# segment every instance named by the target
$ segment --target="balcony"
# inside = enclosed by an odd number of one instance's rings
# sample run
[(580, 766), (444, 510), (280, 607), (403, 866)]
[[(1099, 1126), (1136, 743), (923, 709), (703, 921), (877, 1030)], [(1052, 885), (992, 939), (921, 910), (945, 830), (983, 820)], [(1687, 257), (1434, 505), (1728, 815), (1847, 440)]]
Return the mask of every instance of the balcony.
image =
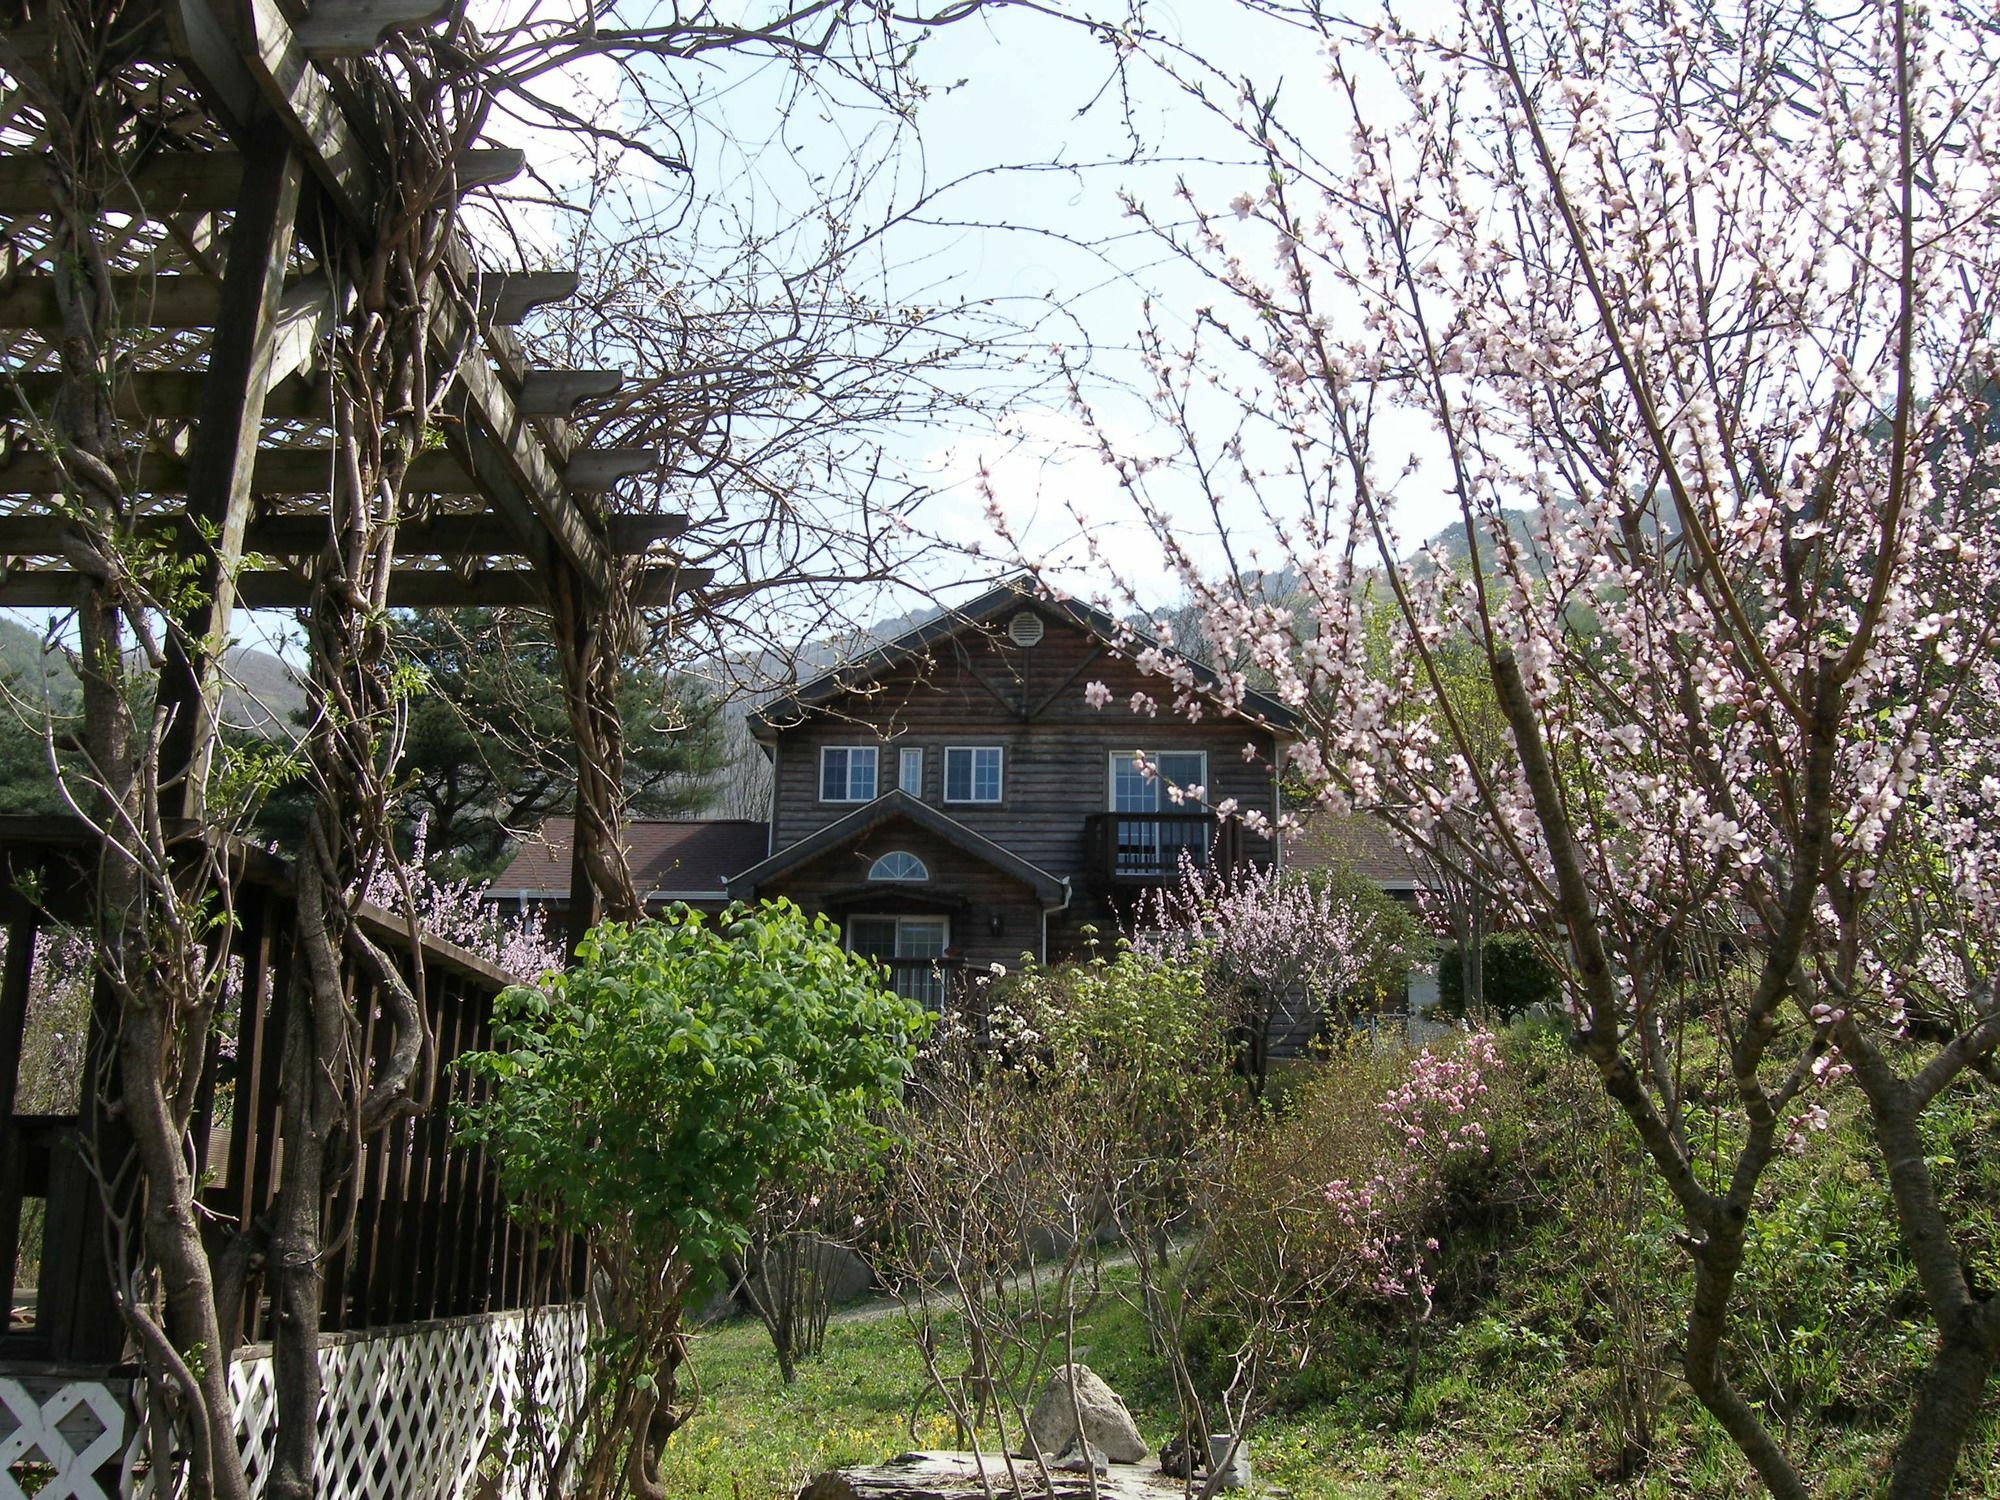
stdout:
[(1085, 819), (1086, 867), (1091, 884), (1100, 891), (1116, 891), (1177, 883), (1185, 861), (1200, 870), (1215, 866), (1226, 868), (1242, 861), (1242, 829), (1236, 821), (1221, 822), (1212, 814), (1200, 812), (1106, 813), (1089, 814)]
[(940, 1012), (958, 998), (962, 982), (963, 960), (955, 958), (879, 958), (888, 975), (888, 987), (897, 995), (924, 1005), (933, 1012)]

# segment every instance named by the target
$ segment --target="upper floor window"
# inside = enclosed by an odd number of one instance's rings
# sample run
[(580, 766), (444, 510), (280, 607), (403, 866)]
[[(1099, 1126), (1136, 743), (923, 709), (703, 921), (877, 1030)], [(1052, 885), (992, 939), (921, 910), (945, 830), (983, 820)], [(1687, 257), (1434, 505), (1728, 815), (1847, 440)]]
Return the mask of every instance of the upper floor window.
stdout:
[(1206, 796), (1207, 753), (1160, 750), (1141, 753), (1114, 753), (1111, 759), (1111, 810), (1115, 812), (1145, 812), (1200, 811), (1202, 799)]
[(921, 747), (901, 748), (898, 754), (898, 788), (908, 795), (921, 799), (923, 792), (924, 751)]
[(948, 803), (1000, 803), (1003, 790), (1003, 749), (997, 746), (951, 746), (944, 750), (944, 800)]
[(929, 879), (927, 867), (918, 857), (906, 851), (897, 850), (884, 854), (872, 862), (867, 878), (872, 881), (923, 882)]
[(827, 802), (865, 802), (873, 800), (876, 794), (877, 766), (877, 748), (872, 746), (824, 746), (820, 754), (820, 800)]

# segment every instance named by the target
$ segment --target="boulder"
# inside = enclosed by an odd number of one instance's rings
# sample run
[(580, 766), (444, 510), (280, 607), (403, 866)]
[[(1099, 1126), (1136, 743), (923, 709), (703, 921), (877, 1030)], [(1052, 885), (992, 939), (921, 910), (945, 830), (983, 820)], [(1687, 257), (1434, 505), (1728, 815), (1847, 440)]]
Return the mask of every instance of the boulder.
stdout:
[(1072, 1446), (1079, 1436), (1078, 1416), (1081, 1416), (1081, 1439), (1114, 1463), (1137, 1463), (1148, 1457), (1148, 1449), (1122, 1399), (1086, 1365), (1063, 1365), (1054, 1371), (1035, 1402), (1028, 1421), (1028, 1434), (1043, 1455), (1059, 1455)]
[(1109, 1474), (1108, 1463), (1103, 1453), (1093, 1445), (1073, 1437), (1070, 1446), (1052, 1462), (1051, 1469), (1062, 1472)]

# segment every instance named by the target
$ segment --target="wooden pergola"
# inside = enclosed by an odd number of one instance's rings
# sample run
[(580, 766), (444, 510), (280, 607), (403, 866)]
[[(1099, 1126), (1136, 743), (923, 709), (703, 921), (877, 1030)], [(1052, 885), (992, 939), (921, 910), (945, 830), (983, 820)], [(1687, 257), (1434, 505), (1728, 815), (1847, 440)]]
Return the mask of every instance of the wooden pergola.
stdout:
[[(91, 65), (130, 145), (119, 180), (98, 201), (91, 230), (108, 254), (116, 354), (103, 361), (122, 451), (114, 456), (128, 536), (186, 572), (188, 613), (163, 634), (161, 787), (206, 755), (232, 621), (237, 609), (305, 610), (326, 594), (324, 566), (341, 496), (330, 349), (354, 300), (333, 247), (369, 236), (406, 166), (383, 136), (397, 77), (374, 53), (387, 33), (444, 20), (449, 0), (135, 0)], [(577, 277), (562, 271), (496, 268), (454, 227), (422, 335), (445, 382), (404, 480), (385, 595), (389, 608), (550, 607), (570, 644), (634, 608), (665, 607), (709, 582), (673, 552), (683, 516), (617, 512), (614, 488), (662, 466), (657, 450), (591, 447), (572, 418), (580, 403), (616, 395), (619, 371), (534, 369), (514, 331), (534, 309), (575, 295)], [(60, 258), (65, 184), (36, 101), (59, 92), (33, 70), (63, 46), (46, 0), (0, 0), (0, 608), (64, 611), (104, 594), (80, 568), (77, 449), (59, 440), (58, 412), (78, 377), (63, 345), (75, 270)], [(528, 1294), (532, 1247), (512, 1241), (484, 1162), (454, 1146), (438, 1099), (411, 1098), (414, 1112), (355, 1146), (360, 1230), (331, 1272), (322, 1328), (362, 1330), (515, 1306)], [(80, 1117), (28, 1121), (10, 1114), (38, 930), (83, 919), (90, 830), (12, 822), (0, 830), (0, 873), (35, 875), (22, 889), (70, 889), (64, 910), (6, 886), (0, 918), (11, 934), (0, 1020), (0, 1247), (8, 1264), (23, 1191), (63, 1198), (81, 1247), (51, 1285), (67, 1288), (37, 1319), (39, 1357), (109, 1369), (124, 1339), (100, 1276), (95, 1186), (60, 1182), (58, 1136), (98, 1131), (88, 1088)], [(238, 1061), (209, 1056), (190, 1138), (205, 1152), (216, 1076), (238, 1089), (226, 1202), (204, 1189), (208, 1225), (245, 1227), (270, 1199), (278, 1128), (278, 1008), (298, 962), (284, 937), (303, 902), (269, 858), (241, 848), (223, 860), (245, 892), (231, 944), (250, 991), (235, 1025)], [(428, 939), (397, 959), (430, 1010), (427, 1026), (441, 1057), (481, 1042), (503, 975)], [(476, 193), (522, 171), (523, 153), (478, 143), (461, 148), (439, 175), (447, 194)], [(348, 976), (366, 1067), (380, 1066), (390, 1043), (369, 982)], [(587, 922), (599, 891), (579, 858), (571, 911)], [(363, 912), (360, 924), (390, 945), (398, 926)], [(244, 1329), (275, 1316), (252, 1290)], [(413, 1416), (406, 1436), (415, 1451), (430, 1441)], [(104, 1046), (101, 1001), (91, 1047)]]
[[(309, 596), (301, 561), (320, 545), (332, 472), (322, 351), (343, 294), (315, 253), (313, 227), (334, 215), (367, 225), (387, 158), (371, 131), (365, 78), (349, 65), (389, 28), (434, 22), (446, 8), (430, 0), (318, 0), (304, 17), (274, 0), (165, 0), (128, 37), (131, 106), (157, 139), (114, 203), (124, 236), (113, 295), (130, 339), (114, 402), (138, 440), (130, 456), (135, 491), (157, 512), (161, 531), (202, 561), (212, 621), (197, 637), (224, 635), (232, 608), (298, 608)], [(535, 307), (573, 296), (578, 282), (570, 272), (485, 270), (463, 242), (447, 261), (458, 297), (442, 301), (432, 338), (455, 355), (444, 445), (417, 458), (408, 484), (424, 515), (400, 528), (390, 602), (410, 608), (540, 604), (560, 572), (592, 600), (621, 587), (640, 605), (661, 605), (708, 580), (663, 550), (685, 524), (675, 515), (613, 517), (605, 500), (615, 485), (659, 465), (652, 449), (590, 449), (569, 418), (578, 403), (616, 392), (620, 372), (532, 369), (513, 330)], [(75, 602), (78, 582), (62, 561), (64, 474), (35, 433), (60, 385), (54, 339), (61, 317), (47, 259), (52, 192), (34, 121), (18, 88), (0, 98), (0, 490), (0, 607), (61, 608)], [(522, 169), (520, 150), (469, 149), (454, 166), (460, 193), (504, 182)], [(31, 8), (15, 45), (32, 57), (36, 16)], [(618, 571), (639, 567), (636, 586)]]

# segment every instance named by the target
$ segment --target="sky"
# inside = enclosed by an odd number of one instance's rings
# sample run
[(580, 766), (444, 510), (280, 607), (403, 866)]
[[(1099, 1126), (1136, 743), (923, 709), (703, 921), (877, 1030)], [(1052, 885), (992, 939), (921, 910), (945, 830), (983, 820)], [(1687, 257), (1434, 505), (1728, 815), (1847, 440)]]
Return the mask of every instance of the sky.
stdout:
[[(992, 302), (1026, 329), (1022, 346), (966, 381), (1009, 397), (1004, 410), (947, 425), (929, 423), (884, 433), (890, 455), (934, 489), (916, 524), (957, 551), (926, 563), (914, 580), (929, 588), (1004, 569), (1015, 551), (992, 534), (986, 489), (1004, 512), (1020, 552), (1055, 567), (1057, 581), (1088, 595), (1105, 583), (1084, 561), (1079, 525), (1095, 530), (1147, 605), (1171, 605), (1179, 592), (1154, 539), (1090, 448), (1090, 435), (1053, 376), (1058, 351), (1084, 365), (1093, 411), (1121, 448), (1156, 455), (1167, 450), (1143, 403), (1120, 392), (1138, 376), (1130, 353), (1146, 301), (1171, 326), (1214, 293), (1138, 231), (1121, 209), (1122, 192), (1167, 209), (1180, 179), (1216, 206), (1261, 185), (1261, 174), (1213, 120), (1142, 62), (1117, 75), (1111, 49), (1076, 26), (1021, 7), (999, 7), (928, 34), (912, 67), (930, 90), (868, 200), (877, 211), (937, 195), (879, 246), (875, 285), (900, 300)], [(731, 59), (679, 69), (674, 82), (704, 96), (684, 139), (696, 193), (709, 207), (681, 228), (691, 242), (758, 228), (774, 232), (853, 162), (882, 158), (885, 122), (866, 108), (797, 111), (779, 128), (786, 70)], [(1309, 129), (1322, 60), (1309, 41), (1226, 0), (1186, 0), (1148, 8), (1148, 23), (1263, 91), (1280, 88)], [(599, 64), (565, 82), (606, 109), (635, 86)], [(562, 143), (509, 134), (505, 123), (494, 134), (530, 149), (556, 182)], [(684, 187), (627, 158), (641, 192), (657, 180), (664, 201)], [(1421, 538), (1446, 518), (1420, 506), (1405, 532)], [(1207, 523), (1183, 509), (1179, 520), (1192, 537)]]
[[(1141, 62), (1127, 69), (1128, 93), (1114, 87), (1109, 49), (1048, 18), (1020, 10), (1001, 10), (940, 31), (920, 64), (934, 78), (965, 81), (926, 105), (921, 120), (929, 168), (939, 181), (981, 171), (976, 183), (947, 197), (945, 212), (988, 223), (936, 252), (964, 288), (1047, 298), (1065, 307), (1050, 336), (1091, 347), (1092, 409), (1127, 450), (1158, 457), (1170, 451), (1142, 402), (1119, 394), (1120, 383), (1137, 379), (1130, 351), (1147, 303), (1167, 326), (1185, 326), (1191, 308), (1217, 299), (1217, 292), (1139, 231), (1119, 206), (1125, 193), (1174, 218), (1174, 187), (1184, 180), (1210, 208), (1262, 187), (1263, 173), (1217, 122)], [(1052, 391), (1014, 410), (995, 426), (968, 430), (926, 450), (919, 461), (941, 484), (931, 521), (946, 534), (977, 538), (988, 530), (984, 501), (972, 483), (981, 466), (1024, 551), (1079, 563), (1056, 574), (1085, 593), (1096, 583), (1076, 544), (1076, 513), (1105, 534), (1144, 604), (1170, 605), (1181, 590), (1111, 476), (1086, 449), (1088, 436), (1066, 401)], [(1199, 53), (1229, 77), (1253, 79), (1261, 97), (1280, 91), (1292, 124), (1325, 136), (1335, 130), (1322, 78), (1323, 58), (1310, 39), (1226, 0), (1185, 0), (1148, 7), (1148, 24)], [(1418, 483), (1405, 519), (1406, 534), (1421, 539), (1452, 518), (1442, 493), (1430, 499)], [(1390, 418), (1379, 434), (1421, 456), (1432, 446), (1426, 424)], [(1184, 505), (1176, 512), (1184, 537), (1206, 536), (1213, 524)], [(1028, 169), (1044, 161), (1073, 164), (1069, 172)], [(1255, 531), (1247, 502), (1237, 524)], [(1096, 247), (1084, 251), (1055, 234)]]
[[(1141, 63), (1127, 70), (1122, 89), (1111, 50), (1078, 27), (1021, 7), (1001, 6), (928, 34), (913, 66), (930, 91), (892, 153), (883, 152), (891, 127), (876, 111), (830, 107), (778, 122), (788, 80), (784, 68), (734, 58), (677, 67), (673, 84), (702, 97), (681, 141), (705, 212), (678, 227), (697, 256), (744, 232), (772, 231), (811, 207), (822, 181), (864, 162), (888, 162), (869, 198), (877, 210), (934, 193), (919, 218), (883, 240), (872, 268), (877, 289), (907, 300), (992, 302), (1023, 329), (1021, 344), (965, 381), (1008, 398), (1001, 409), (952, 422), (915, 425), (881, 434), (890, 457), (934, 490), (916, 519), (921, 530), (949, 545), (910, 578), (921, 590), (955, 598), (954, 580), (992, 577), (1015, 562), (1015, 551), (992, 534), (980, 474), (1023, 552), (1080, 594), (1095, 594), (1106, 581), (1084, 562), (1079, 525), (1092, 529), (1147, 605), (1170, 606), (1180, 592), (1151, 536), (1090, 448), (1090, 435), (1053, 378), (1057, 349), (1085, 367), (1093, 409), (1115, 442), (1134, 453), (1166, 451), (1143, 403), (1120, 392), (1135, 375), (1130, 353), (1146, 300), (1171, 325), (1211, 293), (1136, 230), (1120, 209), (1121, 192), (1164, 206), (1183, 177), (1211, 204), (1259, 186), (1259, 173), (1217, 126)], [(1230, 0), (1183, 0), (1148, 7), (1148, 24), (1309, 111), (1322, 60), (1297, 34), (1253, 18)], [(525, 146), (540, 178), (531, 188), (580, 197), (585, 173), (561, 134), (503, 115), (487, 131), (493, 143)], [(570, 68), (545, 88), (582, 113), (632, 112), (636, 81), (600, 58)], [(560, 255), (562, 215), (515, 201), (500, 208), (516, 253)], [(630, 155), (618, 164), (623, 187), (662, 202), (677, 201), (686, 181)], [(571, 15), (583, 0), (475, 0), (474, 16), (491, 29), (526, 14)], [(289, 616), (239, 616), (240, 638), (288, 654)], [(921, 599), (873, 598), (856, 611), (895, 614)], [(1440, 507), (1404, 529), (1421, 537), (1446, 518)], [(1181, 517), (1190, 537), (1206, 523)]]

